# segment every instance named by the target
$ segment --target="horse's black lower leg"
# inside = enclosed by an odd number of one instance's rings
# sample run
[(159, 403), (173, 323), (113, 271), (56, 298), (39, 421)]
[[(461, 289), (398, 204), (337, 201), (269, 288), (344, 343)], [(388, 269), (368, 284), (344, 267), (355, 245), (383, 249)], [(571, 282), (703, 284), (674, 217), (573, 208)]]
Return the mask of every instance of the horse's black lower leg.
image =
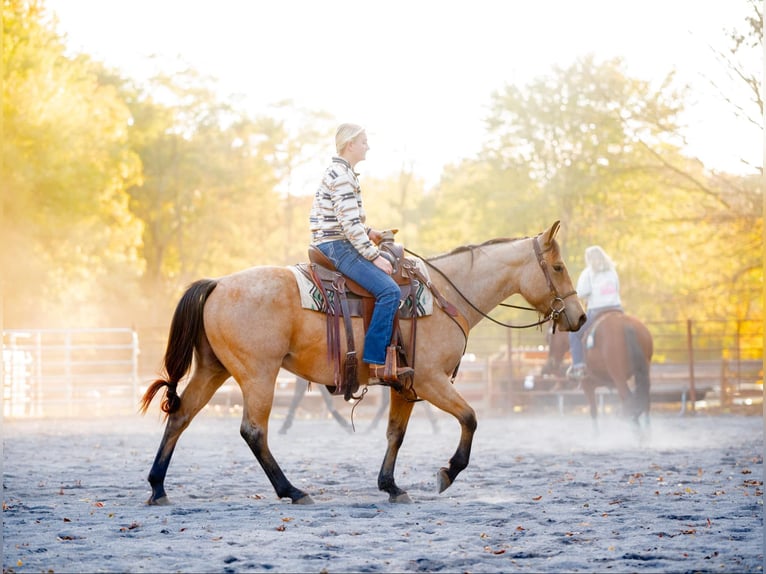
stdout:
[(392, 391), (390, 394), (391, 398), (389, 420), (387, 432), (387, 447), (383, 462), (378, 477), (378, 489), (388, 493), (390, 502), (409, 503), (411, 499), (406, 492), (397, 486), (394, 475), (397, 456), (404, 438), (414, 403), (404, 400), (399, 394)]
[(458, 474), (468, 466), (469, 462), (474, 433), (477, 427), (477, 422), (475, 414), (472, 410), (460, 419), (461, 429), (461, 437), (457, 449), (449, 461), (449, 466), (441, 468), (437, 474), (437, 480), (438, 492), (440, 493), (447, 489), (454, 481)]
[(285, 476), (269, 449), (264, 429), (251, 423), (244, 417), (240, 429), (241, 435), (248, 445), (263, 469), (279, 498), (290, 498), (294, 504), (313, 504), (313, 499), (305, 492), (293, 486)]
[(183, 431), (188, 425), (189, 421), (184, 421), (177, 415), (171, 414), (168, 419), (164, 433), (154, 461), (149, 473), (148, 480), (152, 489), (152, 493), (147, 501), (148, 505), (165, 505), (170, 503), (164, 488), (164, 482), (175, 447), (180, 436)]

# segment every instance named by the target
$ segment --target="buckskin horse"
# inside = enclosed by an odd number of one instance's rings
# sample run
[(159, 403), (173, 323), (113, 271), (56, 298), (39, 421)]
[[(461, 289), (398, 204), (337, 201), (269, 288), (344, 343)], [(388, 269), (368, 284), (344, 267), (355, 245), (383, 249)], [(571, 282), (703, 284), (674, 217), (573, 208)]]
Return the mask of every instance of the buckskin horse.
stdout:
[[(583, 346), (587, 369), (587, 374), (580, 384), (588, 402), (591, 416), (595, 427), (597, 419), (595, 389), (601, 385), (615, 389), (620, 397), (624, 415), (637, 425), (642, 414), (648, 417), (650, 408), (650, 365), (653, 352), (653, 341), (650, 331), (639, 319), (616, 309), (593, 317), (578, 334), (584, 338)], [(564, 356), (569, 349), (569, 338), (566, 332), (552, 332), (549, 341), (549, 358), (543, 372), (561, 373)], [(634, 391), (627, 385), (632, 377), (634, 381)]]
[[(164, 481), (178, 439), (196, 415), (230, 375), (237, 381), (243, 394), (243, 415), (239, 432), (256, 457), (280, 499), (289, 497), (293, 504), (313, 504), (310, 494), (294, 486), (286, 477), (268, 447), (268, 423), (280, 367), (314, 383), (334, 386), (334, 367), (328, 359), (326, 319), (324, 314), (303, 308), (295, 275), (288, 267), (258, 266), (216, 279), (202, 279), (191, 284), (178, 303), (171, 324), (164, 360), (165, 377), (151, 383), (141, 401), (141, 411), (145, 413), (158, 390), (167, 388), (161, 409), (168, 415), (164, 434), (148, 477), (152, 491), (147, 504), (168, 504)], [(435, 306), (432, 313), (417, 320), (415, 375), (412, 388), (419, 398), (452, 415), (459, 421), (461, 432), (458, 446), (448, 465), (437, 472), (437, 488), (441, 494), (468, 465), (477, 420), (475, 412), (452, 384), (467, 343), (468, 331), (511, 295), (519, 294), (546, 320), (553, 320), (562, 331), (577, 330), (586, 320), (555, 238), (559, 228), (559, 221), (535, 237), (491, 240), (481, 244), (458, 247), (450, 252), (425, 260), (429, 269), (434, 272), (428, 288), (437, 289), (459, 314), (457, 318)], [(387, 433), (387, 446), (378, 478), (378, 488), (388, 493), (390, 502), (411, 502), (408, 494), (397, 485), (394, 476), (396, 460), (406, 432), (414, 402), (395, 390), (391, 395)], [(363, 341), (363, 322), (356, 318), (352, 328), (355, 341)], [(194, 368), (180, 397), (176, 387), (192, 366), (194, 356)], [(368, 366), (359, 364), (359, 379), (368, 381)], [(410, 335), (411, 325), (404, 319), (400, 326), (405, 337)]]

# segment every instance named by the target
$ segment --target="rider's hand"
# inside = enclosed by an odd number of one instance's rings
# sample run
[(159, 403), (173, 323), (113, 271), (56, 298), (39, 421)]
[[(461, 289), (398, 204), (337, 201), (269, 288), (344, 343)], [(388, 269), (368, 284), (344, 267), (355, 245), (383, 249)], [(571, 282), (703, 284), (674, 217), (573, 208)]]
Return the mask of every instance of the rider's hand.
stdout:
[(371, 241), (376, 245), (379, 245), (381, 241), (383, 236), (381, 232), (377, 230), (371, 228), (368, 232), (368, 236)]
[(384, 257), (380, 255), (372, 261), (374, 265), (390, 276), (393, 272), (393, 268), (389, 260)]

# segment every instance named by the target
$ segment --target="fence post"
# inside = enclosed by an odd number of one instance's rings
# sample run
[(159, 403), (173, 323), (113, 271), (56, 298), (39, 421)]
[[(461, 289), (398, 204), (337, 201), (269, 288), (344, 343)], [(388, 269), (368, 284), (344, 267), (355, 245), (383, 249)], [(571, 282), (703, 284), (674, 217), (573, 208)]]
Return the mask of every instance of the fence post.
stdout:
[(697, 411), (695, 409), (696, 397), (696, 391), (694, 371), (694, 354), (692, 330), (692, 320), (687, 318), (687, 342), (689, 362), (689, 377), (690, 409), (693, 414)]

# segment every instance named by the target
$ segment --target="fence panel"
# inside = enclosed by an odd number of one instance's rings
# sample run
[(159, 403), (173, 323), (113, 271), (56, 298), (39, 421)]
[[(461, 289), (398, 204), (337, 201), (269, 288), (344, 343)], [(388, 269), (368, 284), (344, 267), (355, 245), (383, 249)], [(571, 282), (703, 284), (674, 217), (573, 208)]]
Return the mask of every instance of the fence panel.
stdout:
[(67, 329), (11, 330), (3, 331), (2, 349), (3, 417), (84, 416), (103, 416), (134, 413), (137, 409), (139, 389), (138, 380), (138, 336), (131, 328), (114, 328), (110, 329)]

